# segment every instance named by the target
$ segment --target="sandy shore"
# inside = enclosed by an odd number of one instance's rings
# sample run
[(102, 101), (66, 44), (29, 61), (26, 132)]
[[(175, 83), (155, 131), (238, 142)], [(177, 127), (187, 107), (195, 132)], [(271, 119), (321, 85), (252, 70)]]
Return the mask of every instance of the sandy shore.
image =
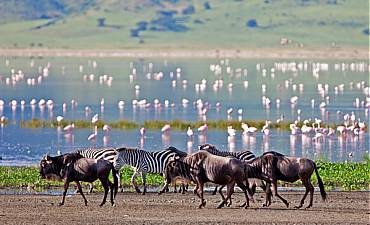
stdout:
[(66, 49), (0, 49), (0, 56), (17, 56), (28, 57), (32, 56), (53, 57), (114, 57), (137, 58), (156, 58), (160, 57), (165, 58), (243, 58), (266, 59), (369, 59), (369, 49), (361, 48), (308, 48), (283, 48), (268, 49), (260, 49), (212, 49), (208, 50), (186, 49), (132, 49), (102, 50), (88, 50)]
[(216, 209), (220, 199), (219, 195), (213, 196), (208, 193), (204, 194), (208, 205), (202, 209), (197, 209), (199, 200), (193, 193), (179, 194), (170, 193), (159, 196), (155, 193), (149, 193), (145, 196), (131, 192), (118, 193), (116, 200), (116, 207), (111, 207), (109, 203), (102, 207), (98, 206), (102, 199), (104, 193), (87, 194), (88, 206), (84, 206), (82, 197), (78, 195), (67, 196), (65, 206), (57, 206), (61, 196), (39, 195), (0, 195), (0, 224), (4, 225), (9, 224), (183, 224), (305, 224), (370, 224), (369, 197), (369, 192), (328, 192), (328, 198), (326, 202), (322, 202), (319, 193), (315, 192), (313, 208), (307, 209), (294, 209), (293, 206), (298, 204), (304, 192), (280, 192), (292, 205), (288, 208), (279, 200), (274, 197), (272, 205), (268, 208), (262, 208), (263, 197), (262, 193), (257, 193), (255, 197), (256, 201), (249, 209), (238, 208), (243, 200), (242, 193), (234, 193), (233, 198), (233, 206), (220, 209)]

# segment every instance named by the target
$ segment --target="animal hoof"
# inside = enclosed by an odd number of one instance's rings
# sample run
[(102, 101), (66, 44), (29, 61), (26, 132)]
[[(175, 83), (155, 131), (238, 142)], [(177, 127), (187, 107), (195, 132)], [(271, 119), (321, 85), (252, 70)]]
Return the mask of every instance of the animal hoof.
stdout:
[(305, 208), (307, 209), (312, 207), (312, 205), (309, 205)]
[(301, 205), (297, 206), (296, 206), (293, 208), (299, 209), (303, 206)]
[(116, 207), (116, 205), (114, 204), (112, 204), (112, 207)]
[(59, 203), (58, 206), (62, 206), (63, 204), (64, 203)]
[(135, 191), (138, 193), (141, 193), (140, 189), (136, 188), (135, 187)]
[(246, 205), (246, 203), (242, 203), (244, 204), (239, 205), (239, 207), (245, 207)]

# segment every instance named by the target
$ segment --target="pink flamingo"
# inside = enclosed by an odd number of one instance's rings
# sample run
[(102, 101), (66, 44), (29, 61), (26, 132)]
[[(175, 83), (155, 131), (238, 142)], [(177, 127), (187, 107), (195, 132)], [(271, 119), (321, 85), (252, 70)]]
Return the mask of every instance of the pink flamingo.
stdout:
[(162, 133), (166, 133), (170, 131), (171, 129), (171, 128), (170, 124), (166, 124), (162, 127), (161, 131)]
[(103, 132), (104, 130), (107, 136), (111, 130), (111, 127), (109, 125), (105, 124), (103, 127)]
[(67, 133), (71, 133), (75, 127), (74, 123), (70, 124), (64, 127), (63, 130)]
[(205, 124), (203, 125), (198, 128), (198, 132), (204, 133), (205, 132), (208, 130), (208, 126), (209, 125)]

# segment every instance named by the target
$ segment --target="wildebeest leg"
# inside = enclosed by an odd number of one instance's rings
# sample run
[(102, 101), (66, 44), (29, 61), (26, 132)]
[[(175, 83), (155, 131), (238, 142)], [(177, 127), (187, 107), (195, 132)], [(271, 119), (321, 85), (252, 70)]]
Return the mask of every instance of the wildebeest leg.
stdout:
[(274, 195), (281, 199), (286, 206), (289, 207), (289, 204), (286, 199), (285, 199), (281, 196), (278, 194), (277, 189), (277, 181), (275, 180), (271, 182), (273, 189)]
[[(222, 191), (220, 191), (219, 192), (221, 195), (223, 199), (221, 203), (219, 204), (217, 208), (221, 208), (228, 202), (226, 201), (230, 199), (230, 203), (231, 201), (231, 195), (233, 194), (234, 190), (235, 182), (231, 182), (227, 184), (227, 196), (225, 199), (222, 193)], [(225, 186), (221, 186), (220, 189), (221, 190)], [(231, 203), (230, 204), (231, 206)]]
[[(238, 207), (243, 207), (248, 208), (249, 206), (249, 200), (248, 191), (251, 194), (251, 191), (249, 187), (249, 182), (247, 181), (245, 186), (243, 182), (237, 182), (237, 184), (243, 191), (244, 192), (246, 201), (241, 205)], [(251, 197), (253, 200), (253, 195), (251, 195)]]
[[(222, 201), (225, 201), (225, 198), (223, 194), (222, 190), (225, 186), (226, 185), (222, 185), (222, 187), (221, 185), (218, 191), (222, 198)], [(216, 188), (218, 187), (217, 185), (215, 189), (218, 190)]]
[(271, 188), (271, 184), (270, 182), (266, 182), (265, 193), (265, 204), (263, 204), (263, 207), (267, 207), (271, 205), (271, 195), (272, 197)]
[(141, 174), (143, 186), (144, 187), (142, 195), (145, 195), (146, 191), (147, 193), (146, 184), (146, 173), (145, 172), (141, 172)]
[(137, 193), (141, 193), (140, 189), (137, 187), (136, 178), (136, 177), (138, 174), (139, 173), (136, 168), (135, 168), (134, 172), (131, 178), (131, 183), (134, 187)]
[(110, 186), (111, 186), (109, 181), (108, 178), (109, 177), (99, 177), (99, 179), (101, 182), (104, 189), (104, 195), (102, 203), (99, 205), (102, 206), (105, 204), (106, 200), (109, 190)]
[(175, 180), (173, 184), (174, 190), (174, 191), (172, 192), (177, 193), (176, 180)]
[(196, 183), (196, 187), (194, 188), (193, 193), (195, 194), (200, 198), (198, 191), (199, 187), (198, 183)]
[(199, 181), (197, 182), (199, 186), (197, 191), (198, 195), (201, 199), (201, 203), (198, 208), (201, 208), (205, 206), (206, 205), (206, 201), (204, 199), (203, 194), (203, 190), (204, 186), (203, 182), (199, 182)]
[(165, 192), (166, 190), (167, 189), (168, 189), (169, 182), (168, 184), (165, 178), (164, 181), (165, 179), (165, 182), (162, 188), (158, 193), (158, 195), (159, 195)]
[(87, 200), (84, 195), (82, 189), (81, 185), (80, 185), (79, 181), (75, 181), (77, 185), (79, 192), (82, 196), (84, 200), (85, 206), (87, 206)]
[(93, 187), (94, 189), (93, 183), (89, 183), (89, 189), (88, 193), (90, 194), (93, 193)]
[(64, 204), (65, 198), (67, 191), (67, 190), (69, 186), (69, 182), (71, 182), (67, 179), (66, 179), (64, 184), (64, 188), (63, 195), (61, 202), (60, 201), (59, 206), (62, 206)]
[[(218, 187), (219, 186), (215, 186), (214, 191), (213, 189), (212, 195), (216, 195)], [(221, 187), (220, 189), (222, 189)]]
[(119, 182), (119, 178), (118, 180), (119, 175), (118, 171), (115, 171), (115, 169), (112, 169), (112, 173), (114, 182), (113, 183), (109, 182), (110, 183), (111, 197), (111, 205), (114, 206), (115, 206), (114, 201), (115, 198), (118, 190)]
[(308, 206), (305, 208), (309, 208), (312, 207), (313, 199), (314, 188), (311, 183), (310, 180), (311, 179), (302, 179), (302, 181), (306, 189), (306, 191), (302, 199), (301, 200), (300, 205), (295, 207), (297, 208), (301, 208), (303, 206), (304, 202), (305, 199), (309, 191), (310, 193), (310, 202)]

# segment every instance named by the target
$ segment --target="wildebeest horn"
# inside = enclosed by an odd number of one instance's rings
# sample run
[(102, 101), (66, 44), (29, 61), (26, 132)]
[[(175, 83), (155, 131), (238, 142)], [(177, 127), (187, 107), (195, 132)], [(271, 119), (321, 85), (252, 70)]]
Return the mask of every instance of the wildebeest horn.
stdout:
[(48, 160), (49, 158), (49, 153), (46, 153), (43, 157), (42, 159), (44, 160)]

